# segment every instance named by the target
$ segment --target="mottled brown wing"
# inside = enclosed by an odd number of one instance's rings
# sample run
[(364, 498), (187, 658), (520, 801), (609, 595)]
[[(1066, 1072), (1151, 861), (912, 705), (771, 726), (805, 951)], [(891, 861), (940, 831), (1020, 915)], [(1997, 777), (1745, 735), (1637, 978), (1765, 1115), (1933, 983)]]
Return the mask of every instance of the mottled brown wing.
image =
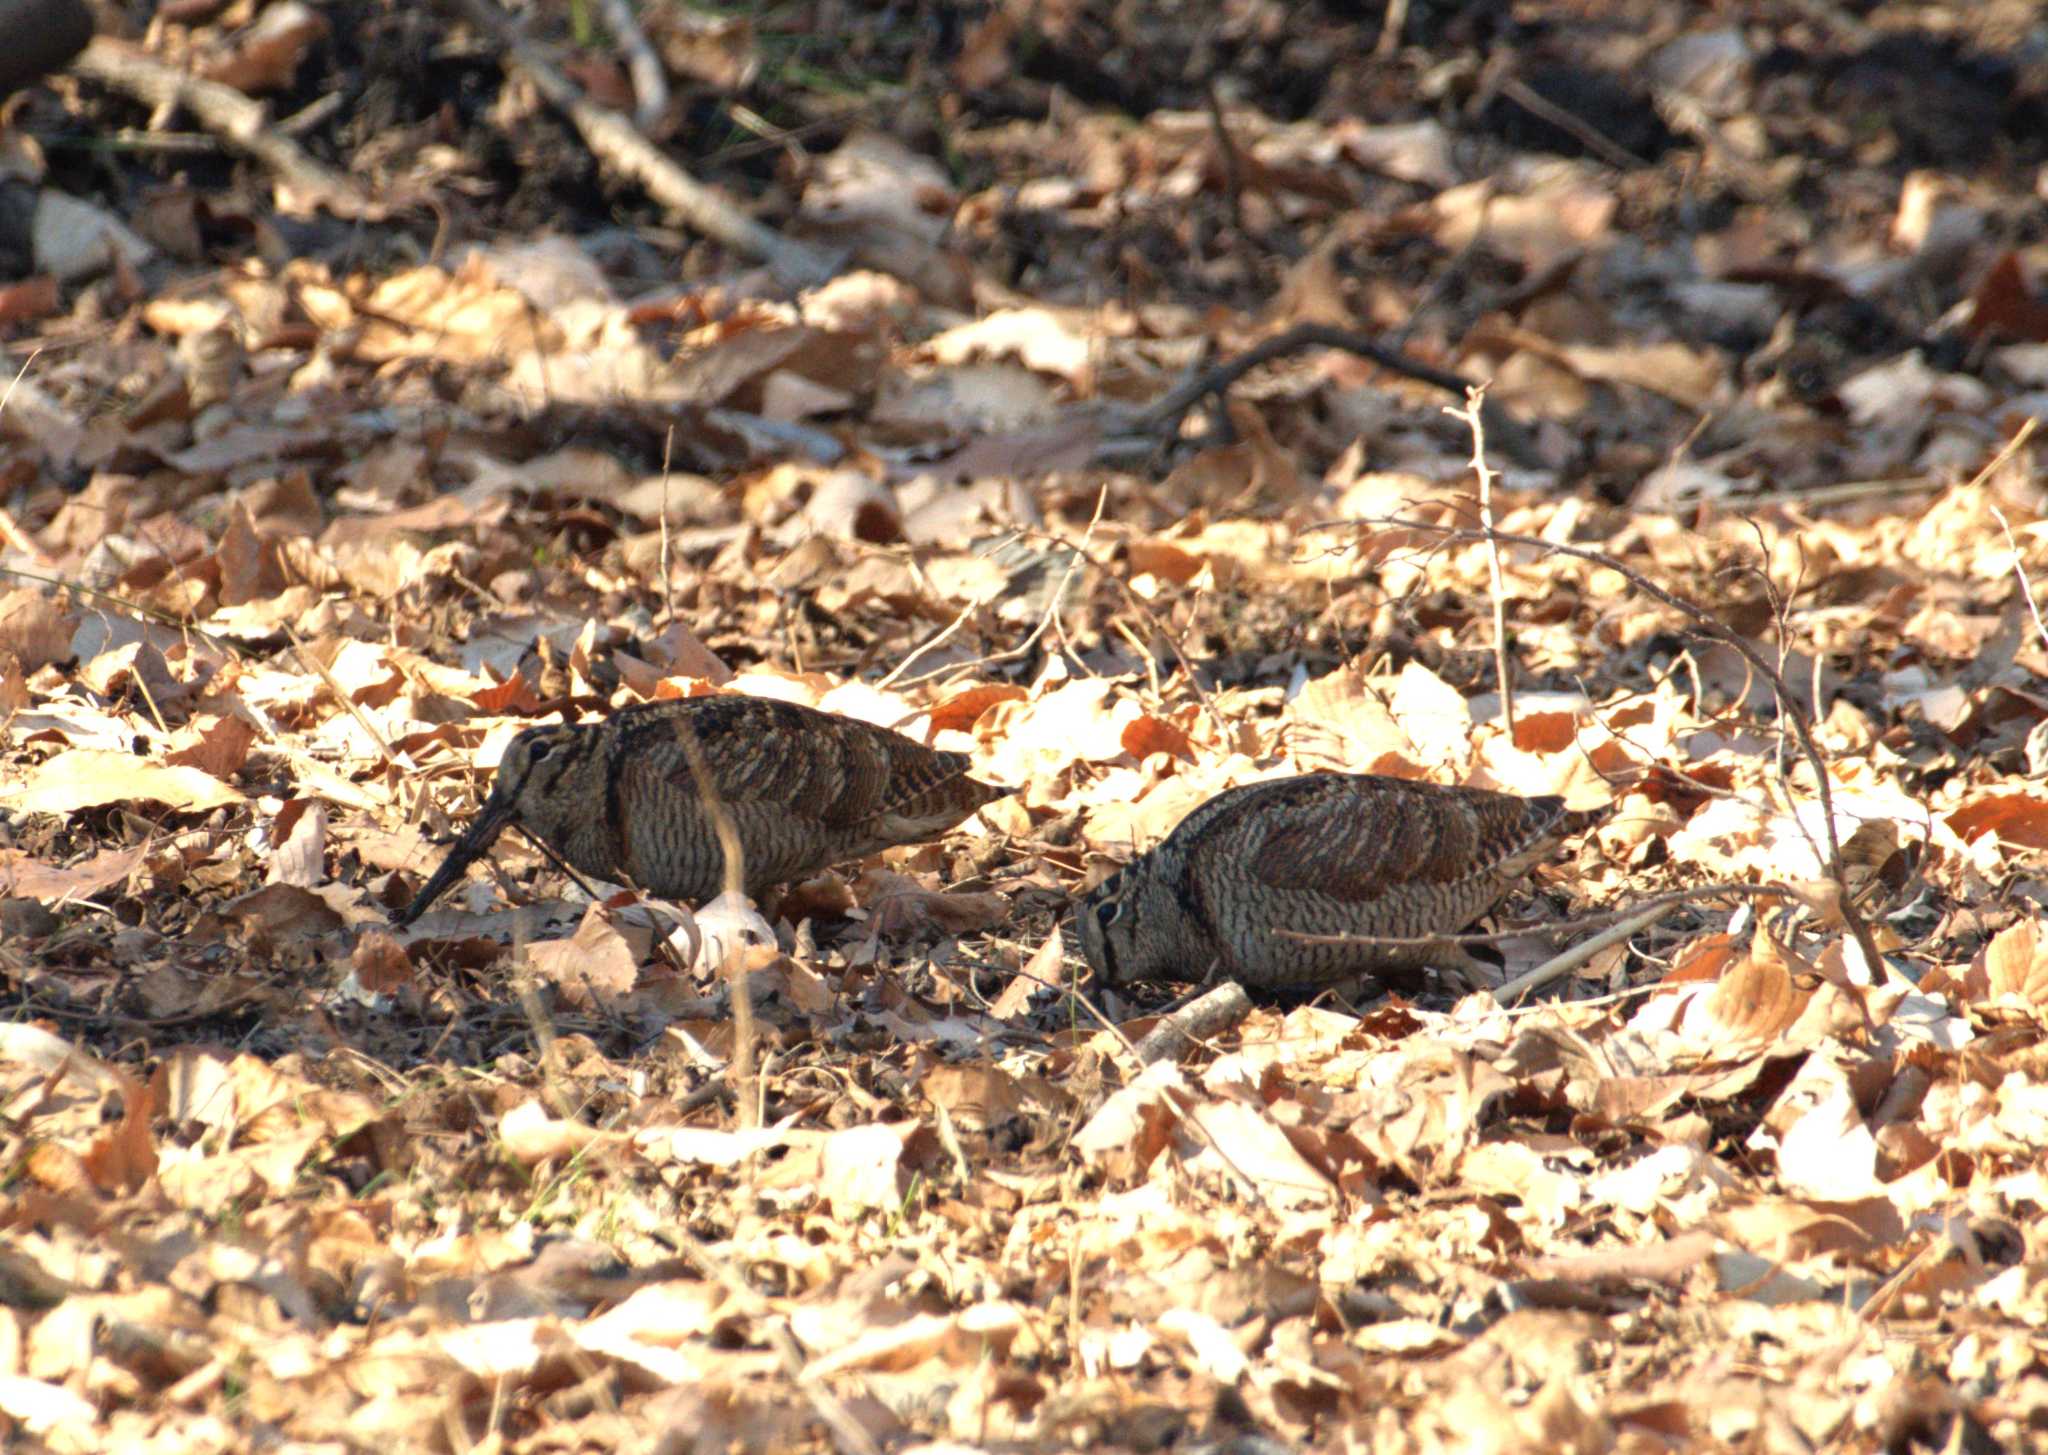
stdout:
[[(635, 723), (621, 733), (617, 751), (628, 759), (645, 755), (659, 762), (663, 773), (680, 779), (692, 776), (686, 741), (692, 734), (713, 783), (726, 802), (771, 804), (832, 829), (848, 829), (887, 814), (911, 815), (960, 798), (959, 786), (969, 762), (962, 754), (938, 752), (884, 728), (790, 703), (734, 695), (688, 699), (658, 706), (669, 710), (659, 722)], [(974, 799), (959, 809), (962, 817), (983, 799)]]
[(1315, 892), (1346, 903), (1371, 904), (1403, 886), (1448, 885), (1490, 871), (1531, 842), (1562, 815), (1562, 800), (1550, 797), (1530, 800), (1474, 789), (1452, 788), (1368, 775), (1321, 775), (1274, 781), (1269, 797), (1248, 807), (1260, 817), (1261, 837), (1247, 843), (1252, 877), (1273, 889)]

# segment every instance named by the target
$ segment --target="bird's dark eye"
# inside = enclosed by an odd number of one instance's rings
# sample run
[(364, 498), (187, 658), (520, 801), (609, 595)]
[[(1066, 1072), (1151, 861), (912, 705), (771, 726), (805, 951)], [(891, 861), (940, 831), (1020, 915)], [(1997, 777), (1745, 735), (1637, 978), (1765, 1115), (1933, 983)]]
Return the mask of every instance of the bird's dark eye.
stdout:
[(551, 750), (552, 744), (547, 738), (541, 738), (530, 743), (528, 747), (528, 754), (529, 761), (536, 762), (546, 758)]
[(1097, 921), (1100, 927), (1106, 930), (1119, 919), (1123, 911), (1121, 899), (1111, 898), (1099, 903), (1095, 911)]

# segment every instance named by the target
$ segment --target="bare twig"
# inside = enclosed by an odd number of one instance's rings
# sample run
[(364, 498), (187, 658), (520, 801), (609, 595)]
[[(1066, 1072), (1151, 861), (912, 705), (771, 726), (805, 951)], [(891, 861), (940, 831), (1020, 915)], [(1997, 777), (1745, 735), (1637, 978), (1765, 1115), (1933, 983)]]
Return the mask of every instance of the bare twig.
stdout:
[(1212, 77), (1205, 86), (1205, 98), (1224, 183), (1226, 200), (1233, 226), (1241, 236), (1245, 230), (1242, 193), (1243, 189), (1243, 170), (1241, 156), (1227, 125), (1218, 93)]
[[(1434, 368), (1359, 331), (1323, 324), (1304, 322), (1209, 367), (1138, 414), (1135, 425), (1144, 432), (1171, 435), (1187, 412), (1206, 397), (1221, 394), (1250, 370), (1275, 359), (1310, 348), (1321, 347), (1343, 350), (1367, 359), (1396, 374), (1429, 384), (1462, 398), (1470, 382), (1454, 373)], [(1486, 404), (1486, 426), (1509, 456), (1524, 465), (1539, 462), (1530, 435), (1502, 409), (1490, 401)]]
[(643, 131), (652, 131), (661, 119), (669, 104), (669, 92), (665, 69), (627, 0), (599, 0), (599, 10), (606, 26), (624, 52), (635, 95), (634, 123)]
[(1047, 540), (1075, 552), (1079, 558), (1094, 566), (1115, 585), (1128, 604), (1144, 618), (1153, 631), (1172, 652), (1197, 699), (1219, 733), (1227, 731), (1224, 720), (1206, 689), (1202, 685), (1194, 666), (1179, 642), (1165, 627), (1151, 607), (1112, 567), (1088, 550), (1085, 542), (1077, 543), (1062, 535), (1033, 528), (1020, 528), (1019, 534)]
[(1839, 888), (1843, 918), (1872, 974), (1878, 974), (1884, 963), (1867, 923), (1855, 907), (1842, 858), (1827, 764), (1814, 739), (1809, 719), (1782, 675), (1748, 639), (1694, 603), (1657, 584), (1609, 553), (1522, 534), (1445, 525), (1398, 516), (1361, 518), (1329, 523), (1327, 528), (1381, 525), (1426, 532), (1450, 544), (1491, 539), (1544, 553), (1565, 555), (1613, 570), (1637, 590), (1690, 619), (1701, 633), (1731, 648), (1773, 688), (1782, 718), (1789, 723), (1812, 774), (1823, 820), (1827, 850), (1825, 871)]
[(670, 557), (670, 499), (672, 451), (674, 439), (674, 427), (671, 423), (665, 435), (662, 465), (662, 491), (659, 562), (668, 622), (672, 625), (676, 620), (675, 594)]
[(824, 281), (837, 270), (834, 256), (808, 243), (785, 237), (739, 210), (716, 191), (693, 178), (638, 131), (628, 119), (593, 102), (549, 60), (542, 47), (519, 34), (510, 18), (491, 0), (441, 0), (502, 48), (509, 63), (523, 72), (546, 99), (569, 117), (595, 156), (619, 175), (637, 182), (682, 223), (711, 238), (767, 263), (785, 282), (804, 287)]
[(353, 717), (390, 765), (404, 773), (418, 772), (417, 767), (407, 755), (397, 752), (352, 696), (339, 682), (328, 667), (307, 651), (302, 640), (289, 624), (281, 624), (295, 659), (310, 672), (320, 678), (340, 706)]
[(1480, 519), (1487, 534), (1491, 592), (1495, 663), (1503, 723), (1512, 741), (1514, 729), (1514, 696), (1506, 642), (1504, 591), (1499, 544), (1493, 533), (1492, 490), (1495, 474), (1486, 460), (1483, 415), (1485, 385), (1477, 385), (1467, 389), (1467, 403), (1463, 411), (1446, 407), (1445, 412), (1467, 423), (1473, 441), (1472, 466), (1477, 478)]
[(1388, 60), (1394, 57), (1399, 49), (1409, 10), (1409, 0), (1389, 0), (1383, 15), (1380, 33), (1375, 43), (1374, 54), (1377, 59)]
[(1589, 151), (1611, 166), (1621, 170), (1638, 171), (1646, 169), (1650, 164), (1615, 142), (1581, 118), (1541, 96), (1518, 77), (1506, 75), (1499, 80), (1497, 91), (1524, 110), (1573, 137)]
[(1625, 942), (1634, 934), (1668, 913), (1671, 906), (1660, 904), (1642, 910), (1595, 936), (1555, 956), (1541, 965), (1503, 984), (1494, 991), (1495, 1000), (1502, 1005), (1513, 1005), (1529, 992), (1565, 975), (1610, 946)]
[[(976, 598), (969, 601), (947, 626), (910, 652), (876, 684), (877, 690), (886, 690), (907, 672), (909, 667), (953, 637), (977, 611), (988, 605), (989, 601)], [(912, 680), (919, 683), (933, 676), (942, 675), (955, 669), (950, 665)], [(1026, 650), (1042, 631), (1044, 626), (1043, 620), (1018, 651)], [(1057, 593), (1052, 606), (1058, 606)], [(1064, 579), (1059, 593), (1064, 592)], [(994, 659), (980, 659), (984, 662)]]
[[(1085, 549), (1100, 521), (1106, 505), (1108, 490), (1107, 484), (1101, 490), (1080, 544), (1075, 544), (1064, 537), (1022, 528), (1017, 536), (1045, 538), (1074, 554), (1033, 630), (1016, 646), (963, 663), (951, 664), (906, 680), (903, 686), (915, 686), (938, 676), (958, 673), (976, 667), (1023, 659), (1046, 633), (1064, 604), (1067, 591), (1084, 560), (1101, 568), (1101, 564)], [(947, 627), (916, 649), (877, 684), (884, 689), (901, 678), (908, 665), (949, 639), (972, 613), (987, 602), (971, 602)]]
[[(739, 1118), (742, 1126), (758, 1127), (762, 1104), (761, 1085), (755, 1074), (756, 1028), (753, 1005), (746, 984), (745, 956), (735, 948), (720, 968), (730, 984), (734, 1027), (734, 1045), (729, 1061), (731, 1083), (738, 1095)], [(677, 719), (682, 747), (697, 790), (721, 849), (724, 867), (723, 891), (735, 900), (744, 897), (744, 849), (730, 808), (723, 798), (695, 730), (686, 719)]]
[(2022, 554), (2010, 525), (2002, 511), (1995, 504), (1990, 507), (1993, 514), (2000, 524), (2012, 556), (2012, 568), (2044, 647), (2048, 647), (2048, 623), (2044, 623), (2042, 613), (2024, 566)]
[(1133, 1047), (1133, 1054), (1141, 1066), (1161, 1060), (1176, 1059), (1197, 1041), (1209, 1038), (1239, 1023), (1250, 1013), (1251, 1003), (1244, 989), (1236, 981), (1226, 981), (1160, 1020), (1148, 1034)]
[[(2042, 613), (2024, 568), (2021, 552), (2013, 532), (2006, 517), (1994, 501), (1989, 508), (2000, 524), (2012, 554), (2012, 567), (2039, 634), (2048, 646), (2048, 624), (2044, 624)], [(2024, 446), (2038, 426), (2038, 418), (2030, 416), (2001, 451), (1970, 482), (1973, 488), (1983, 484)]]
[(288, 210), (322, 208), (342, 218), (376, 220), (387, 214), (384, 205), (374, 201), (349, 177), (324, 165), (270, 123), (268, 107), (233, 87), (187, 74), (127, 44), (97, 36), (72, 63), (73, 70), (162, 110), (181, 106), (210, 131), (241, 152), (266, 165), (278, 178), (281, 205)]
[(1755, 884), (1730, 882), (1688, 887), (1619, 909), (1599, 912), (1566, 923), (1530, 925), (1496, 931), (1407, 937), (1316, 933), (1276, 928), (1278, 936), (1306, 944), (1414, 948), (1496, 944), (1533, 935), (1559, 935), (1620, 922), (1648, 909), (1666, 910), (1686, 903), (1725, 896), (1798, 899), (1803, 898), (1795, 888), (1777, 882)]
[(11, 399), (15, 389), (43, 351), (42, 346), (38, 345), (26, 358), (17, 372), (9, 382), (4, 393), (0, 393), (0, 414), (4, 414), (7, 404)]

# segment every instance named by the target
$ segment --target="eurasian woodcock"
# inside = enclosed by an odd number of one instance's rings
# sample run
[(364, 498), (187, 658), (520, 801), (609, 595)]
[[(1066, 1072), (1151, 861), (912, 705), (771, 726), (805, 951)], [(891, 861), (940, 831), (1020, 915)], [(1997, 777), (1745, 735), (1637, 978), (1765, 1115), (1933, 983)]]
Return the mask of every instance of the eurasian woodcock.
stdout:
[(1527, 871), (1597, 815), (1568, 813), (1558, 796), (1532, 798), (1376, 776), (1319, 773), (1264, 781), (1224, 791), (1192, 811), (1164, 840), (1087, 894), (1076, 915), (1077, 937), (1102, 986), (1154, 980), (1201, 981), (1213, 972), (1253, 991), (1304, 992), (1363, 975), (1405, 979), (1433, 966), (1470, 986), (1496, 979), (1489, 967), (1456, 945), (1409, 947), (1306, 943), (1278, 932), (1408, 938), (1455, 934), (1495, 906)]
[(987, 803), (1012, 791), (969, 778), (967, 755), (934, 749), (886, 728), (781, 701), (738, 695), (712, 695), (637, 705), (588, 724), (529, 727), (509, 743), (482, 811), (396, 922), (408, 925), (457, 880), (508, 824), (517, 823), (582, 873), (638, 886), (660, 896), (702, 902), (726, 888), (729, 873), (712, 802), (730, 816), (740, 853), (736, 879), (750, 896), (839, 862), (941, 835)]

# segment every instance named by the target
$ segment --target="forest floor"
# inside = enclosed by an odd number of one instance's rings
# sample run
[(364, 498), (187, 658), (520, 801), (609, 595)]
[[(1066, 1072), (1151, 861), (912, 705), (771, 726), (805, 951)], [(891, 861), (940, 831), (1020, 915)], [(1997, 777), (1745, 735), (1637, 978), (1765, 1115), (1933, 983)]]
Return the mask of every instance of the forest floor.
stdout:
[[(1990, 1451), (2048, 1442), (2048, 455), (2048, 26), (2033, 3), (1488, 4), (828, 3), (642, 9), (648, 76), (610, 6), (540, 0), (510, 29), (491, 0), (161, 5), (0, 116), (0, 1011), (0, 1441), (20, 1450), (995, 1451)], [(1102, 992), (1064, 919), (1075, 897), (1230, 785), (1326, 769), (1478, 785), (1607, 809), (1482, 925), (1508, 977), (1624, 921), (1622, 933), (1528, 995), (1419, 990), (1258, 1006), (1149, 1066), (1132, 1051), (1185, 986)], [(942, 840), (820, 874), (753, 913), (586, 895), (513, 836), (417, 924), (391, 923), (477, 808), (508, 740), (533, 721), (712, 691), (774, 695), (898, 728), (1016, 789)], [(622, 129), (759, 225), (715, 241), (619, 160)], [(212, 83), (163, 105), (161, 75)]]

